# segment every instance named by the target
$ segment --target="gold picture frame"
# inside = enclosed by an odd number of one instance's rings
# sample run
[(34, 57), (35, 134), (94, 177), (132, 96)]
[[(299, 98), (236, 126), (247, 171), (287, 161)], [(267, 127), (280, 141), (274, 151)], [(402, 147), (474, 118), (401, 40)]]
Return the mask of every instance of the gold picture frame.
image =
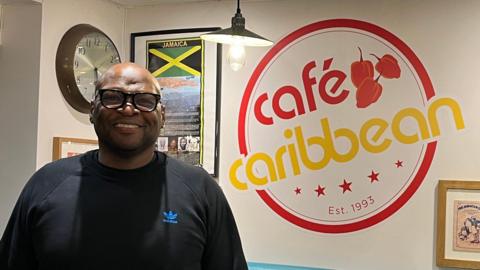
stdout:
[(53, 137), (53, 149), (52, 160), (54, 161), (59, 159), (73, 156), (84, 153), (90, 150), (97, 149), (98, 147), (98, 141), (90, 139), (71, 138), (63, 137)]
[(438, 267), (448, 267), (472, 269), (480, 269), (480, 181), (440, 180), (438, 184), (437, 196), (438, 200), (437, 211), (437, 230), (436, 253), (436, 262)]

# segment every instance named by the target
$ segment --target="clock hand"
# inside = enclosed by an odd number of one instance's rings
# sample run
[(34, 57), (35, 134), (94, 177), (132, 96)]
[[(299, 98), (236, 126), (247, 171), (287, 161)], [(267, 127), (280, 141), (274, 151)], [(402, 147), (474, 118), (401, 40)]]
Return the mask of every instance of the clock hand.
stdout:
[(98, 68), (96, 67), (93, 69), (94, 73), (94, 82), (95, 84), (98, 80)]
[[(109, 65), (105, 67), (104, 68), (104, 64), (110, 61), (112, 57), (110, 54), (106, 54), (108, 55), (105, 55), (101, 58), (95, 63), (95, 66), (99, 68), (107, 69), (111, 66)], [(101, 64), (98, 64), (99, 63)]]
[(79, 58), (79, 59), (90, 67), (93, 68), (95, 68), (93, 63), (84, 55), (77, 55), (75, 56)]

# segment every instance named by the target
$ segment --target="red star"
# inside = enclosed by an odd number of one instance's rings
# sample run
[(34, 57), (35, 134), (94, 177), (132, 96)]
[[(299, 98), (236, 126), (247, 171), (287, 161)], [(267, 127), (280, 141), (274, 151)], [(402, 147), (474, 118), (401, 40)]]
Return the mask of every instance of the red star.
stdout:
[(341, 187), (343, 190), (343, 192), (344, 194), (347, 190), (351, 192), (352, 191), (350, 187), (350, 184), (351, 186), (352, 182), (347, 182), (344, 178), (343, 182), (344, 183), (338, 186)]
[(316, 192), (317, 192), (317, 197), (319, 197), (321, 195), (326, 195), (325, 192), (325, 187), (320, 187), (322, 186), (318, 185), (317, 189), (313, 190)]
[(396, 168), (403, 167), (403, 161), (397, 160), (398, 161), (394, 164), (398, 167)]
[(296, 195), (301, 194), (301, 188), (298, 187), (297, 186), (295, 190), (294, 190), (296, 194)]
[(379, 175), (378, 171), (376, 174), (373, 170), (372, 170), (371, 174), (368, 176), (370, 179), (371, 183), (373, 183), (375, 181), (379, 181), (378, 177)]

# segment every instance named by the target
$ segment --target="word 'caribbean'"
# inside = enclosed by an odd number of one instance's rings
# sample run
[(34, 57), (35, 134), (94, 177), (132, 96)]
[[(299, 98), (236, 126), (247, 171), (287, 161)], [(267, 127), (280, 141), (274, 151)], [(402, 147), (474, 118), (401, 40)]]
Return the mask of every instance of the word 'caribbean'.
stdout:
[[(332, 132), (328, 118), (321, 118), (320, 123), (324, 136), (313, 136), (305, 139), (301, 125), (290, 129), (284, 129), (284, 137), (291, 140), (294, 136), (294, 142), (278, 148), (273, 156), (263, 152), (254, 153), (242, 159), (237, 159), (232, 165), (229, 173), (231, 182), (237, 189), (244, 190), (248, 189), (247, 181), (259, 188), (265, 186), (270, 182), (285, 179), (287, 175), (284, 160), (288, 160), (291, 170), (290, 175), (296, 176), (301, 174), (300, 161), (308, 170), (320, 170), (327, 166), (332, 159), (340, 163), (348, 162), (356, 156), (361, 145), (368, 153), (380, 153), (386, 151), (392, 143), (392, 139), (382, 136), (390, 125), (386, 120), (379, 118), (373, 118), (368, 120), (361, 126), (359, 135), (347, 128), (339, 128)], [(406, 108), (399, 111), (392, 119), (391, 130), (394, 138), (399, 142), (405, 144), (412, 144), (417, 142), (421, 139), (426, 140), (440, 135), (440, 130), (436, 112), (443, 107), (449, 108), (452, 113), (457, 131), (464, 128), (464, 122), (460, 107), (456, 101), (450, 98), (440, 98), (429, 105), (427, 119), (421, 111), (415, 108)], [(401, 124), (407, 118), (414, 119), (418, 127), (419, 133), (407, 134), (401, 129)], [(335, 148), (334, 140), (341, 138), (349, 140), (350, 148), (346, 153), (338, 153)], [(323, 157), (318, 160), (311, 160), (306, 148), (314, 148), (319, 146), (323, 151)], [(259, 175), (255, 173), (256, 166), (266, 166), (267, 175)], [(245, 170), (248, 181), (238, 178), (237, 173), (241, 169)], [(367, 136), (373, 132), (373, 136)]]

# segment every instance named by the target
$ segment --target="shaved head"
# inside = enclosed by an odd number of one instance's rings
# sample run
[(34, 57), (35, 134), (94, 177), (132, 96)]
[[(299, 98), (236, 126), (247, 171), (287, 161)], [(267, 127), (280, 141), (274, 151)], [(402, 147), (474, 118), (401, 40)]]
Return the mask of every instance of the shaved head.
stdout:
[(135, 63), (125, 62), (126, 63), (121, 63), (111, 66), (99, 79), (96, 84), (96, 90), (103, 88), (105, 84), (112, 80), (118, 80), (118, 78), (129, 78), (128, 84), (129, 83), (133, 84), (138, 82), (134, 80), (142, 80), (142, 82), (146, 82), (151, 83), (154, 87), (157, 93), (160, 94), (160, 86), (156, 78), (147, 70), (143, 67)]

